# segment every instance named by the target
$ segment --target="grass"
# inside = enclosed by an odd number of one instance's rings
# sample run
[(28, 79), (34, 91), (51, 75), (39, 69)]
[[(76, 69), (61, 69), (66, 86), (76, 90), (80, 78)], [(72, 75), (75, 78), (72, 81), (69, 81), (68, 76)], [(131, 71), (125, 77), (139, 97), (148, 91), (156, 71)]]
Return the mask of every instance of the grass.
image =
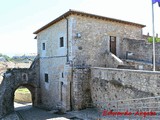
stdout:
[[(153, 42), (153, 38), (151, 37), (149, 37), (148, 40), (148, 42), (152, 43)], [(155, 38), (155, 42), (160, 42), (160, 38)]]
[(26, 88), (19, 88), (14, 92), (23, 93), (30, 93), (30, 91)]

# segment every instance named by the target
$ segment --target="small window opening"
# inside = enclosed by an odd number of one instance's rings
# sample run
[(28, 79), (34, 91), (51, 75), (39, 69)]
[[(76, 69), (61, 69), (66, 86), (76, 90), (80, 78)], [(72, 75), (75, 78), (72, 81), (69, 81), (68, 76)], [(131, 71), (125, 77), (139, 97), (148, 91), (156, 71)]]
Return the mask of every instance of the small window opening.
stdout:
[(62, 71), (62, 78), (64, 78), (64, 75)]
[(62, 37), (60, 37), (60, 47), (64, 47), (64, 38)]
[(45, 82), (48, 82), (48, 74), (45, 73)]
[(42, 43), (42, 50), (45, 50), (45, 43)]
[(63, 92), (62, 94), (63, 90), (62, 92), (63, 82), (61, 82), (61, 101), (63, 101)]

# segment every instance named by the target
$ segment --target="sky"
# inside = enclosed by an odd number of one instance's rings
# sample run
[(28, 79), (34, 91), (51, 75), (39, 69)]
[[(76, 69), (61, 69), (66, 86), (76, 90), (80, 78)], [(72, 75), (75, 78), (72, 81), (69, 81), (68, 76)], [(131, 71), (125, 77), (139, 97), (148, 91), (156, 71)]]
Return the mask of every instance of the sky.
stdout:
[[(147, 34), (149, 32), (152, 36), (152, 4), (151, 0), (0, 0), (0, 53), (9, 55), (9, 56), (21, 54), (33, 53), (37, 53), (37, 40), (33, 38), (37, 36), (32, 33), (40, 28), (61, 15), (66, 12), (70, 9), (91, 13), (104, 16), (123, 20), (143, 24), (147, 26), (143, 30), (143, 34)], [(158, 33), (160, 37), (160, 8), (157, 3), (154, 5), (155, 33)]]

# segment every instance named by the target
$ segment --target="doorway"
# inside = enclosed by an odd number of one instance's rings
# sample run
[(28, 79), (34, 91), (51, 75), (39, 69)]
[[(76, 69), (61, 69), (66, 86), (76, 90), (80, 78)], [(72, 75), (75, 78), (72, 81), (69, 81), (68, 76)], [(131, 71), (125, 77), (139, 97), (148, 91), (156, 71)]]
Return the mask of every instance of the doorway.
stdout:
[(32, 107), (32, 95), (29, 89), (23, 86), (21, 86), (17, 88), (14, 94), (14, 106), (15, 110), (17, 110), (24, 109)]
[(116, 37), (114, 36), (110, 36), (110, 52), (114, 54), (115, 56), (116, 54)]

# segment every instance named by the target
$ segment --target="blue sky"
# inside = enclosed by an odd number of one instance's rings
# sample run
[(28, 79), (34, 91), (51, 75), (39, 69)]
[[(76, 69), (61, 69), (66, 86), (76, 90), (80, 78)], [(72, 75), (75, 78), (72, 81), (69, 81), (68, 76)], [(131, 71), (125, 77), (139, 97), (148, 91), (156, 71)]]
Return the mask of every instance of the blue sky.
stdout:
[[(145, 35), (149, 32), (152, 36), (152, 28), (151, 5), (151, 0), (95, 0), (41, 0), (0, 0), (0, 53), (11, 55), (15, 54), (36, 53), (37, 51), (37, 41), (33, 38), (36, 36), (32, 33), (44, 25), (51, 21), (57, 17), (70, 9), (73, 9), (91, 13), (124, 20), (144, 24), (148, 26), (142, 30)], [(160, 9), (157, 3), (154, 5), (155, 15), (155, 27), (156, 25), (155, 32), (160, 35)]]

